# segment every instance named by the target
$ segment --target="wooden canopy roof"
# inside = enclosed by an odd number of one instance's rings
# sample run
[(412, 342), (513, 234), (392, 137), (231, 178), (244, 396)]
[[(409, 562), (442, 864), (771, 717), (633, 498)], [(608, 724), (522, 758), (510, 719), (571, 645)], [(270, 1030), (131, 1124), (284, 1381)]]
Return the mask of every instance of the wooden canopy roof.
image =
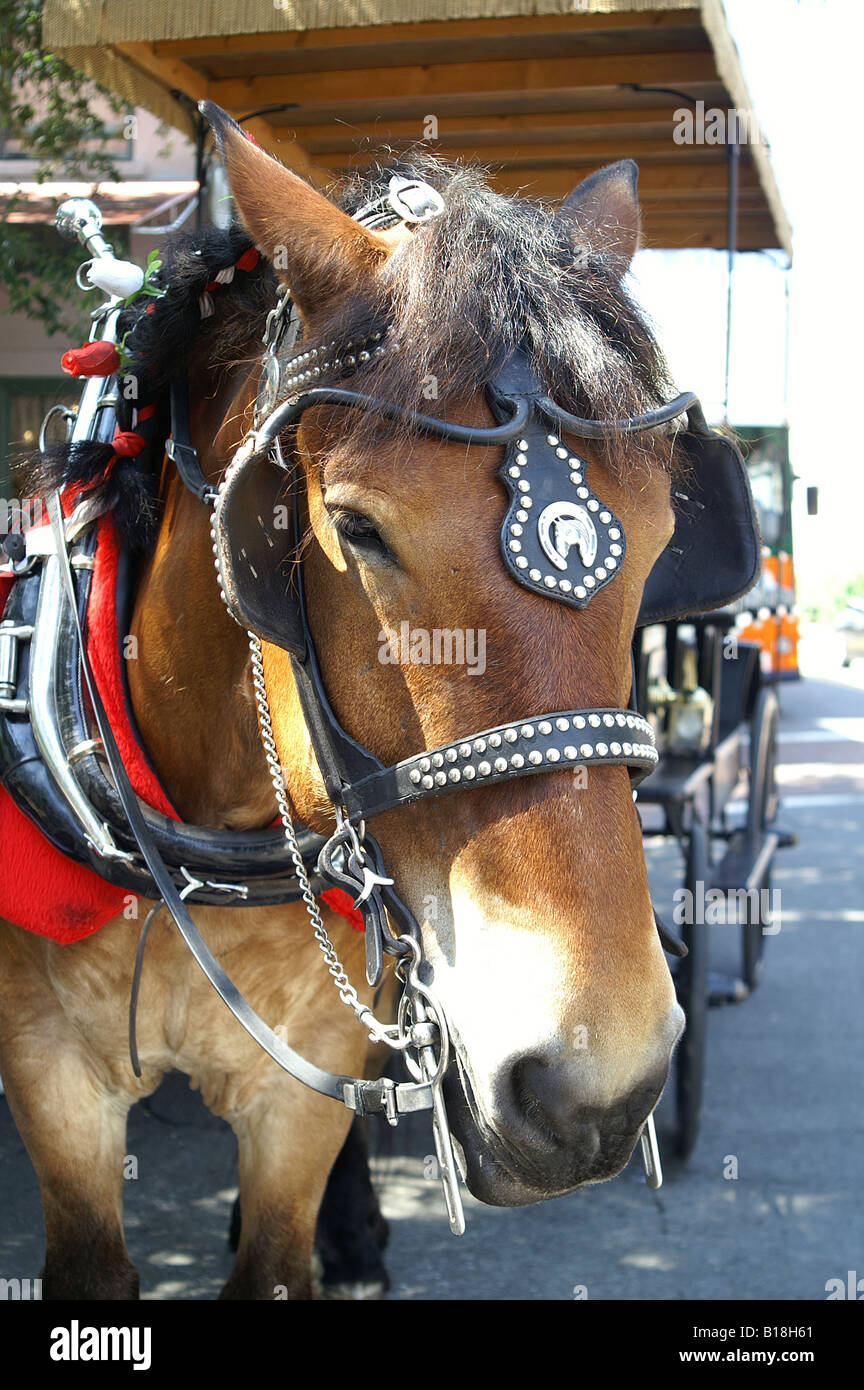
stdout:
[[(639, 163), (646, 245), (666, 248), (727, 246), (728, 163), (723, 143), (676, 143), (676, 113), (702, 101), (706, 110), (753, 112), (720, 0), (355, 0), (132, 0), (45, 0), (44, 43), (118, 94), (192, 135), (196, 128), (195, 102), (208, 97), (241, 119), (259, 142), (320, 187), (369, 159), (383, 143), (397, 150), (418, 142), (449, 157), (479, 160), (491, 166), (498, 188), (542, 198), (561, 198), (585, 174), (605, 163), (629, 156)], [(766, 143), (752, 139), (741, 145), (736, 243), (739, 249), (781, 247), (791, 256), (791, 232), (775, 182)]]

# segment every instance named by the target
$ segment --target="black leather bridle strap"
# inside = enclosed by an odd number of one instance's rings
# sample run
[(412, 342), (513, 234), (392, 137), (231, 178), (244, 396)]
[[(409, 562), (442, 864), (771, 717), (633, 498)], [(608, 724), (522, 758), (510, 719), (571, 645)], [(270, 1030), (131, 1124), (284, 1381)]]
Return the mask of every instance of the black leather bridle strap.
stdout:
[(171, 434), (165, 444), (165, 452), (176, 465), (181, 478), (186, 487), (203, 502), (209, 505), (213, 502), (219, 490), (205, 478), (201, 469), (197, 451), (191, 442), (188, 383), (186, 369), (183, 364), (179, 364), (169, 380), (169, 393), (171, 424)]
[(161, 897), (197, 963), (224, 1002), (251, 1037), (286, 1072), (311, 1089), (338, 1100), (362, 1114), (385, 1110), (385, 1093), (394, 1091), (397, 1112), (432, 1108), (431, 1087), (415, 1083), (370, 1082), (323, 1070), (294, 1051), (261, 1019), (217, 961), (198, 930), (152, 838), (127, 775), (92, 673), (75, 600), (74, 582), (66, 546), (59, 493), (49, 494), (48, 507), (63, 585), (74, 615), (81, 651), (81, 666), (104, 751), (126, 816)]

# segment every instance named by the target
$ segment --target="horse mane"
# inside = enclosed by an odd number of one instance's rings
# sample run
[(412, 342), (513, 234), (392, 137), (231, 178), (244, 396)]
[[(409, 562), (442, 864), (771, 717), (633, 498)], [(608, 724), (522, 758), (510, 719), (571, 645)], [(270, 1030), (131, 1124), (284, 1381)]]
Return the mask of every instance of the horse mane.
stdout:
[[(523, 348), (536, 365), (549, 394), (567, 411), (594, 419), (621, 418), (656, 406), (674, 393), (662, 354), (647, 321), (622, 283), (620, 263), (591, 246), (567, 211), (493, 191), (477, 167), (447, 162), (420, 149), (403, 158), (378, 158), (367, 170), (348, 179), (331, 197), (350, 213), (385, 193), (393, 173), (430, 182), (443, 196), (446, 211), (425, 225), (386, 262), (381, 274), (316, 324), (316, 339), (355, 340), (386, 320), (389, 340), (399, 346), (356, 372), (352, 385), (414, 409), (446, 413), (447, 404), (478, 393), (516, 348)], [(155, 537), (159, 514), (158, 492), (164, 441), (170, 429), (166, 386), (177, 367), (206, 362), (211, 373), (254, 362), (266, 313), (276, 301), (276, 276), (263, 257), (225, 282), (225, 275), (253, 246), (247, 231), (237, 226), (175, 235), (160, 246), (159, 298), (140, 295), (121, 313), (117, 335), (126, 357), (119, 381), (118, 429), (131, 430), (142, 407), (153, 406), (147, 447), (135, 457), (118, 459), (104, 478), (111, 444), (55, 444), (25, 470), (25, 486), (33, 495), (75, 483), (100, 490), (100, 501), (113, 510), (124, 543), (132, 550), (148, 549)], [(655, 457), (649, 440), (611, 438), (604, 446), (606, 464), (623, 477), (639, 455)], [(368, 412), (350, 412), (345, 428), (358, 448), (380, 438), (381, 422)]]

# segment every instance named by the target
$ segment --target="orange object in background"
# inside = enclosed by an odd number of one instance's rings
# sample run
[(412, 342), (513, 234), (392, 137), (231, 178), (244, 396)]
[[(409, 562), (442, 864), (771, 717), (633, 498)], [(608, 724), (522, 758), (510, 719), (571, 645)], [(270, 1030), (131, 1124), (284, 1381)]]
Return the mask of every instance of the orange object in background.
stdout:
[(776, 618), (778, 629), (776, 647), (777, 670), (776, 674), (779, 679), (794, 679), (799, 677), (798, 658), (798, 643), (800, 635), (799, 618), (780, 607)]
[(760, 647), (760, 663), (763, 677), (773, 679), (778, 675), (777, 652), (777, 644), (778, 626), (776, 616), (767, 608), (760, 608), (757, 614), (751, 617), (747, 624), (736, 629), (736, 635), (740, 640), (756, 642)]

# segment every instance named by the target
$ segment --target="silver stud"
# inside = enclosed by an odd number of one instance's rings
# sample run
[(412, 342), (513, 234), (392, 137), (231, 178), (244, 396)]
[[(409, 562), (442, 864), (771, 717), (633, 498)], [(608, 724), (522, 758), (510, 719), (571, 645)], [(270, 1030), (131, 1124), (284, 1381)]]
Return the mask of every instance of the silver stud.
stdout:
[(608, 747), (605, 743), (599, 742), (596, 746), (596, 751), (598, 756), (606, 756), (608, 753)]
[(547, 748), (546, 757), (547, 761), (554, 763), (560, 760), (560, 751), (553, 747), (548, 749)]
[(520, 569), (525, 569), (528, 565), (528, 560), (523, 556), (521, 556), (515, 560), (516, 567)]
[(538, 582), (541, 578), (541, 573), (537, 568), (533, 568), (529, 570), (529, 578), (533, 581)]
[(617, 541), (621, 538), (621, 531), (617, 528), (610, 528), (609, 533), (610, 540)]
[(589, 589), (594, 588), (596, 583), (595, 578), (591, 575), (583, 575), (585, 586)]
[(555, 722), (556, 728), (560, 731), (567, 731), (570, 727), (570, 721), (566, 718), (558, 718)]
[(519, 439), (517, 442), (517, 449), (521, 451), (526, 451), (529, 446), (527, 440), (523, 439)]
[(474, 741), (473, 748), (476, 753), (481, 754), (486, 751), (486, 741), (481, 738)]
[(621, 747), (620, 743), (616, 742), (612, 742), (610, 745), (611, 753), (617, 756), (621, 753)]
[(521, 466), (525, 466), (528, 461), (526, 452), (519, 452), (516, 456), (516, 460), (517, 464)]
[(583, 586), (579, 585), (574, 587), (574, 594), (577, 598), (582, 599), (586, 597), (586, 590)]
[(451, 747), (446, 750), (445, 757), (448, 762), (453, 763), (456, 761), (458, 755), (456, 749)]
[(470, 781), (474, 779), (476, 775), (475, 768), (469, 764), (463, 768), (463, 778)]
[(449, 772), (449, 780), (454, 783), (458, 783), (461, 779), (461, 771), (457, 768), (451, 768)]
[(484, 760), (479, 763), (478, 768), (479, 773), (483, 776), (488, 776), (491, 772), (491, 766), (489, 762)]
[(508, 470), (509, 476), (513, 478), (518, 479), (521, 475), (521, 469), (516, 466), (511, 466)]
[(557, 446), (559, 442), (558, 437), (550, 433), (547, 437), (547, 443), (553, 447)]
[(589, 497), (589, 490), (586, 486), (582, 486), (577, 489), (577, 494), (580, 498), (584, 499)]
[(543, 759), (542, 754), (536, 749), (530, 752), (528, 756), (528, 761), (533, 765), (538, 765), (542, 763)]
[(505, 730), (503, 736), (505, 741), (509, 743), (516, 741), (518, 735), (516, 730), (511, 727)]
[(516, 553), (521, 552), (521, 541), (512, 538), (508, 543), (510, 551)]
[(523, 532), (523, 526), (515, 522), (511, 527), (511, 535), (519, 537)]
[(611, 557), (607, 557), (604, 562), (604, 564), (607, 570), (611, 571), (615, 569), (617, 565), (617, 560)]
[(494, 733), (489, 736), (488, 743), (490, 748), (499, 748), (502, 742), (501, 735), (497, 733)]
[(519, 769), (523, 767), (525, 760), (523, 756), (517, 753), (511, 756), (510, 762), (512, 767)]
[(523, 508), (529, 508), (533, 506), (533, 500), (528, 493), (520, 498), (521, 504)]
[(434, 779), (436, 785), (441, 786), (446, 784), (447, 780), (447, 775), (442, 771), (440, 771), (435, 774)]
[(608, 510), (604, 510), (599, 513), (599, 518), (601, 522), (608, 525), (611, 520), (611, 514)]
[(520, 735), (524, 738), (530, 738), (534, 736), (534, 727), (529, 724), (523, 724), (520, 729)]
[(633, 751), (633, 745), (627, 741), (622, 744), (623, 751), (626, 756), (631, 756)]
[(599, 727), (601, 722), (599, 715), (595, 714), (590, 714), (588, 717), (588, 723), (593, 727)]
[(627, 726), (632, 729), (636, 726), (636, 722), (633, 715), (627, 715), (626, 718)]
[(428, 790), (432, 789), (434, 785), (434, 781), (431, 775), (427, 775), (422, 778), (422, 784), (423, 788)]
[(565, 593), (570, 593), (572, 589), (572, 585), (570, 581), (566, 579), (558, 580), (558, 587)]
[(524, 511), (520, 509), (516, 511), (515, 515), (517, 522), (522, 523), (526, 522), (528, 519), (528, 514)]
[(459, 753), (463, 758), (467, 758), (471, 756), (472, 749), (470, 743), (464, 743), (459, 746)]
[(596, 578), (601, 579), (606, 579), (605, 571), (603, 567), (598, 566), (595, 570), (595, 574)]
[(517, 485), (518, 490), (523, 493), (526, 493), (530, 492), (530, 485), (528, 481), (524, 479), (520, 479)]
[(584, 728), (586, 722), (584, 716), (580, 715), (576, 715), (574, 718), (574, 726), (579, 729)]
[(610, 551), (613, 556), (620, 556), (622, 552), (622, 548), (620, 545), (613, 543), (610, 547)]
[(564, 756), (568, 759), (575, 759), (577, 751), (574, 745), (566, 745), (563, 750)]
[(596, 512), (599, 508), (599, 502), (593, 498), (588, 501), (588, 510), (592, 512)]
[(430, 771), (432, 765), (431, 760), (427, 757), (425, 757), (420, 760), (419, 765), (420, 770), (425, 773)]
[(500, 757), (496, 759), (495, 758), (494, 767), (497, 772), (502, 773), (507, 770), (507, 761), (505, 757)]
[(566, 459), (568, 456), (568, 450), (563, 447), (557, 447), (556, 450), (556, 454), (558, 458), (562, 459)]
[(572, 472), (570, 475), (570, 480), (574, 485), (578, 485), (582, 483), (583, 479), (582, 474), (578, 472)]
[(614, 717), (609, 714), (603, 714), (603, 723), (608, 727), (612, 727), (614, 724)]
[(587, 758), (593, 755), (594, 750), (592, 745), (586, 743), (580, 746), (580, 751), (583, 757)]
[(619, 727), (623, 727), (626, 722), (626, 718), (623, 714), (619, 713), (615, 715), (615, 721)]
[(544, 576), (544, 585), (548, 588), (552, 589), (557, 587), (557, 581), (555, 577), (551, 575)]
[(552, 726), (549, 721), (543, 720), (537, 726), (540, 734), (547, 735), (552, 732)]
[(421, 775), (420, 771), (416, 769), (412, 769), (409, 774), (410, 781), (416, 785), (421, 781)]

